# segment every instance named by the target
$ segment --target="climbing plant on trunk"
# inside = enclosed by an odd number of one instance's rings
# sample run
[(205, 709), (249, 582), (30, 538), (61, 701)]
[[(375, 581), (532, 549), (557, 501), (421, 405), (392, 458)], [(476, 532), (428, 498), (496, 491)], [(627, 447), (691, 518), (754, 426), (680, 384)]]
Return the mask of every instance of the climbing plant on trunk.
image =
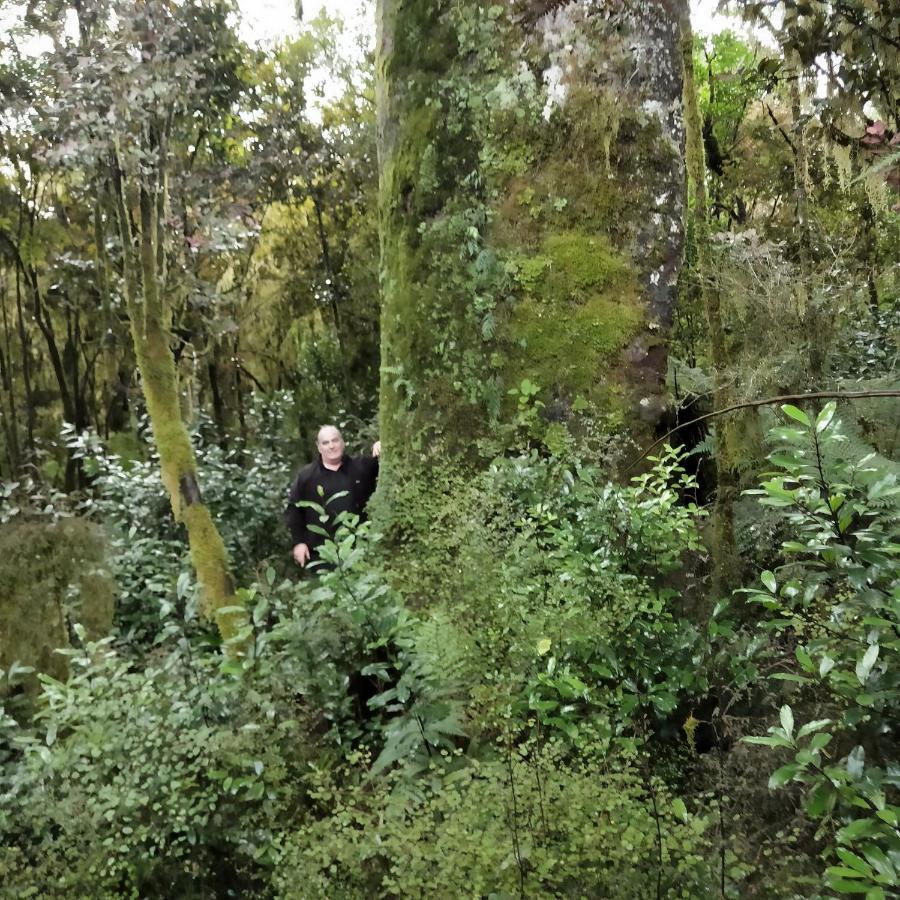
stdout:
[[(706, 315), (714, 383), (713, 404), (714, 412), (720, 413), (731, 404), (732, 392), (729, 371), (729, 356), (719, 287), (715, 274), (715, 262), (711, 255), (709, 213), (706, 185), (707, 173), (703, 139), (703, 128), (694, 73), (693, 34), (689, 17), (685, 14), (680, 22), (684, 76), (684, 111), (688, 181), (693, 203), (693, 216), (700, 290)], [(738, 573), (738, 560), (734, 531), (734, 503), (738, 496), (739, 484), (736, 456), (739, 451), (733, 426), (727, 417), (718, 424), (717, 452), (715, 457), (716, 475), (716, 498), (713, 521), (713, 593), (717, 595), (735, 588), (734, 578)]]
[(515, 419), (519, 408), (508, 392), (536, 384), (544, 412), (533, 422), (536, 439), (559, 446), (586, 426), (643, 439), (653, 430), (664, 408), (665, 338), (670, 324), (683, 238), (684, 190), (681, 60), (678, 41), (678, 2), (628, 2), (614, 6), (539, 0), (494, 4), (380, 0), (377, 11), (377, 82), (383, 308), (382, 335), (381, 432), (386, 450), (379, 499), (383, 520), (406, 532), (430, 527), (421, 517), (422, 497), (443, 490), (441, 473), (475, 471), (502, 445), (484, 439)]

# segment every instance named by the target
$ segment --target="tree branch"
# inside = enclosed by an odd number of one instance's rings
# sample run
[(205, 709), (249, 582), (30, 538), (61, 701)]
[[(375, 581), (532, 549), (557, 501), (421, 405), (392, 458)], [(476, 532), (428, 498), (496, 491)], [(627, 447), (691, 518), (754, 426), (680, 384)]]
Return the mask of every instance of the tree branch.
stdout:
[(900, 398), (900, 390), (880, 390), (872, 391), (837, 392), (826, 391), (784, 395), (758, 400), (741, 402), (701, 416), (680, 424), (668, 432), (652, 444), (628, 465), (624, 471), (628, 472), (644, 459), (654, 450), (665, 442), (679, 430), (706, 420), (741, 409), (752, 408), (786, 402), (796, 402), (815, 399), (837, 399), (842, 400), (888, 398)]

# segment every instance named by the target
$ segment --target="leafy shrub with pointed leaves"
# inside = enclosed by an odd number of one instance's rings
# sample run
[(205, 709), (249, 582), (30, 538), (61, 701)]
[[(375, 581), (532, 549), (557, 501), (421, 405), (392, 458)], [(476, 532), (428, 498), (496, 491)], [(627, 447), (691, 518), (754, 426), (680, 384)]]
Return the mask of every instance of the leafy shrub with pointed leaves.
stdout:
[[(182, 611), (194, 578), (183, 528), (174, 522), (169, 502), (160, 480), (158, 457), (148, 446), (146, 459), (126, 459), (106, 449), (94, 433), (67, 431), (66, 441), (92, 478), (91, 496), (83, 503), (83, 510), (103, 522), (110, 536), (111, 555), (119, 586), (118, 627), (132, 642), (152, 641), (174, 608)], [(288, 535), (281, 519), (291, 464), (278, 455), (279, 441), (249, 449), (234, 438), (230, 449), (223, 449), (210, 437), (208, 423), (201, 421), (193, 436), (203, 494), (227, 547), (235, 576), (243, 582), (253, 581), (257, 567), (273, 556), (287, 557)]]
[[(347, 749), (360, 742), (379, 752), (373, 767), (377, 773), (399, 762), (411, 773), (422, 768), (436, 750), (454, 747), (454, 740), (463, 734), (462, 711), (461, 650), (454, 646), (454, 627), (439, 611), (423, 617), (409, 610), (372, 562), (373, 550), (379, 539), (356, 515), (340, 512), (335, 540), (326, 542), (318, 551), (321, 561), (318, 578), (283, 587), (290, 600), (281, 599), (279, 619), (268, 638), (272, 665), (290, 676), (320, 713), (330, 741)], [(312, 504), (323, 518), (328, 515), (324, 507)]]
[(597, 469), (540, 457), (537, 453), (497, 463), (494, 474), (496, 489), (507, 496), (516, 532), (498, 563), (495, 597), (476, 597), (468, 608), (474, 644), (490, 645), (498, 664), (489, 682), (476, 690), (476, 700), (489, 720), (508, 707), (523, 721), (536, 718), (543, 726), (577, 742), (580, 723), (587, 721), (611, 734), (634, 728), (637, 719), (665, 720), (686, 696), (702, 696), (709, 687), (701, 663), (707, 636), (678, 612), (682, 598), (673, 580), (687, 559), (699, 557), (702, 546), (698, 526), (703, 513), (690, 498), (697, 484), (683, 468), (675, 451), (669, 448), (652, 461), (654, 467), (625, 486), (609, 483)]
[(261, 888), (266, 876), (259, 862), (270, 847), (273, 830), (298, 805), (294, 786), (306, 765), (306, 716), (293, 695), (276, 681), (239, 680), (220, 674), (218, 654), (197, 654), (183, 636), (172, 636), (142, 669), (113, 650), (109, 639), (69, 652), (71, 674), (65, 683), (44, 676), (39, 709), (31, 725), (6, 734), (13, 755), (0, 773), (0, 876), (5, 896), (46, 897), (172, 897), (228, 896)]
[(900, 670), (896, 667), (900, 645), (900, 487), (894, 474), (872, 464), (873, 456), (856, 459), (842, 450), (846, 442), (832, 402), (814, 418), (793, 406), (782, 407), (791, 422), (774, 433), (782, 446), (770, 458), (776, 469), (755, 493), (763, 504), (783, 511), (796, 538), (782, 545), (788, 561), (776, 570), (762, 572), (759, 585), (746, 593), (768, 613), (761, 627), (781, 640), (790, 637), (795, 649), (795, 666), (775, 677), (798, 684), (799, 700), (816, 698), (828, 715), (797, 725), (791, 704), (782, 706), (779, 725), (770, 728), (768, 735), (744, 739), (790, 753), (794, 758), (772, 774), (768, 785), (777, 789), (795, 781), (803, 785), (807, 815), (822, 821), (821, 834), (829, 836), (835, 858), (826, 872), (827, 887), (839, 893), (865, 894), (872, 900), (894, 895), (900, 884), (900, 765), (897, 755), (896, 730), (900, 720)]

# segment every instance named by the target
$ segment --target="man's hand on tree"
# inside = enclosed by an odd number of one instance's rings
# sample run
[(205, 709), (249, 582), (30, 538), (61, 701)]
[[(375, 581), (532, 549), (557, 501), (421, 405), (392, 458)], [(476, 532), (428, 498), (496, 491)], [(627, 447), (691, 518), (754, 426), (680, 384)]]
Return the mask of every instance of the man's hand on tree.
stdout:
[(293, 548), (293, 557), (295, 561), (299, 566), (304, 567), (310, 561), (310, 550), (307, 544), (303, 543), (298, 543)]
[(374, 458), (379, 458), (381, 451), (381, 444), (380, 439), (373, 444), (371, 453)]

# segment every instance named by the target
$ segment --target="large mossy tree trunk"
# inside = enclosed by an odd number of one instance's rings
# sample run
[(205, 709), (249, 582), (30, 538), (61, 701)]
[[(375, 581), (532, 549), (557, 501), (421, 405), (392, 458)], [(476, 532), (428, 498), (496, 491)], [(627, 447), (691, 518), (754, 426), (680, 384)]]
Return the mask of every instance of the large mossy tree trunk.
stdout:
[(379, 0), (377, 58), (383, 306), (382, 332), (381, 431), (385, 452), (378, 503), (382, 522), (411, 533), (433, 527), (422, 500), (442, 491), (449, 478), (478, 470), (517, 409), (507, 393), (527, 379), (540, 387), (547, 444), (586, 424), (642, 442), (651, 435), (664, 408), (665, 348), (682, 251), (684, 204), (682, 86), (679, 23), (685, 5), (677, 0), (640, 0), (592, 4), (539, 0), (491, 4), (470, 0)]

